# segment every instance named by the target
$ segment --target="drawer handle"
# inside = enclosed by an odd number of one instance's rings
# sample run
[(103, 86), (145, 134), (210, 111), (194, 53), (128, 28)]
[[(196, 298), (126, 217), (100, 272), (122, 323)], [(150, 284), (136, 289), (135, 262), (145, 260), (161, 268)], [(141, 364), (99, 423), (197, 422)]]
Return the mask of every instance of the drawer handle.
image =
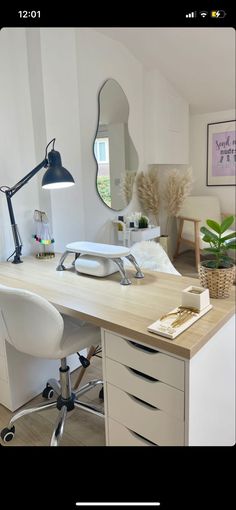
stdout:
[(127, 340), (126, 341), (134, 347), (141, 350), (154, 354), (158, 353), (158, 351), (156, 351), (156, 350), (141, 344), (139, 344), (133, 341)]
[(153, 446), (158, 446), (157, 444), (147, 439), (143, 436), (137, 433), (130, 429), (128, 429), (133, 436), (139, 438), (137, 439), (141, 439), (147, 443)]
[(133, 400), (139, 404), (143, 406), (143, 405), (147, 407), (152, 410), (159, 410), (158, 408), (143, 400), (135, 396), (128, 393), (127, 395)]
[(128, 370), (149, 381), (152, 382), (158, 382), (158, 379), (156, 379), (152, 377), (137, 370), (130, 367), (126, 367)]

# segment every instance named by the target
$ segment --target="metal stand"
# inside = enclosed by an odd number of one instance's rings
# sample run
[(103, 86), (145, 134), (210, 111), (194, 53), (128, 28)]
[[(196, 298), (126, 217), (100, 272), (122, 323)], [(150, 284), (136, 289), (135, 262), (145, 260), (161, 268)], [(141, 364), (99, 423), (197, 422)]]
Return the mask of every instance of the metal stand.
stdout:
[[(120, 284), (123, 285), (130, 285), (131, 281), (127, 276), (126, 272), (122, 258), (118, 257), (114, 258), (110, 256), (110, 260), (112, 260), (117, 266), (121, 275), (121, 279)], [(135, 278), (141, 279), (145, 277), (139, 266), (135, 258), (132, 254), (128, 254), (130, 255), (125, 256), (132, 264), (135, 267), (136, 271)], [(59, 263), (56, 269), (58, 271), (63, 271), (67, 269), (64, 265), (64, 262), (69, 253), (73, 253), (72, 251), (66, 250), (62, 255), (60, 259)], [(75, 253), (75, 258), (72, 264), (73, 267), (75, 264), (76, 259), (80, 256), (80, 253)]]
[(135, 268), (137, 272), (136, 273), (135, 278), (141, 279), (144, 278), (144, 275), (141, 270), (135, 258), (132, 254), (130, 254), (125, 257), (126, 258), (132, 263)]

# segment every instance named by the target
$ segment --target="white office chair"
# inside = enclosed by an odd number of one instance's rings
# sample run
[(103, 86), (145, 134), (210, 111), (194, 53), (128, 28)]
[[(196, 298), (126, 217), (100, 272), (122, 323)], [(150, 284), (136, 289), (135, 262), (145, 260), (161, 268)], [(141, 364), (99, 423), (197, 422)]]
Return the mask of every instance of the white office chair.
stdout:
[(62, 360), (59, 370), (60, 376), (60, 385), (54, 378), (48, 381), (44, 396), (48, 397), (52, 388), (58, 398), (54, 400), (34, 407), (26, 408), (16, 413), (9, 422), (8, 427), (2, 430), (1, 437), (6, 443), (14, 437), (15, 431), (14, 423), (21, 417), (31, 413), (57, 407), (59, 413), (51, 439), (51, 446), (57, 446), (62, 436), (67, 413), (76, 408), (83, 409), (104, 418), (103, 413), (92, 405), (82, 402), (78, 398), (97, 385), (102, 384), (102, 380), (93, 380), (76, 390), (71, 390), (70, 368), (67, 364), (66, 357), (92, 345), (100, 344), (100, 329), (77, 319), (64, 316), (64, 320), (56, 308), (45, 299), (27, 290), (6, 287), (0, 285), (0, 326), (4, 338), (18, 350), (26, 354), (42, 358)]

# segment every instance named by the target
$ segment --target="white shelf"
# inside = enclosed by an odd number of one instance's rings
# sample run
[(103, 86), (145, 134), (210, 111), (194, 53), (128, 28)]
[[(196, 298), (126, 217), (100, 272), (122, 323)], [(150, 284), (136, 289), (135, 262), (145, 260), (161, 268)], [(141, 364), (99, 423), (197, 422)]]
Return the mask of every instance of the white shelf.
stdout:
[(127, 241), (129, 247), (132, 244), (140, 241), (149, 240), (156, 238), (160, 236), (160, 228), (158, 225), (157, 227), (138, 229), (127, 229), (124, 231), (118, 231), (118, 240), (120, 241), (124, 241), (124, 235), (125, 237), (125, 241)]

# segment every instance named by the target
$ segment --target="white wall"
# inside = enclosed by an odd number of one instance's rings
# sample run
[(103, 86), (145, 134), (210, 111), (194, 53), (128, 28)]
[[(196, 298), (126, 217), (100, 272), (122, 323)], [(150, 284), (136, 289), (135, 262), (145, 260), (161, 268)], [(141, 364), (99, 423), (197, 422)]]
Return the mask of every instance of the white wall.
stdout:
[(207, 161), (207, 124), (212, 123), (231, 120), (235, 119), (235, 110), (228, 110), (226, 111), (222, 111), (211, 113), (192, 115), (190, 119), (190, 163), (193, 169), (194, 181), (193, 195), (213, 195), (219, 197), (222, 212), (235, 214), (235, 186), (207, 186), (206, 183)]
[[(44, 95), (43, 84), (42, 67), (41, 50), (40, 29), (26, 29), (27, 53), (28, 57), (29, 79), (30, 92), (34, 139), (36, 160), (39, 162), (44, 158), (45, 148), (47, 144), (50, 140), (47, 139), (45, 110), (44, 103)], [(50, 192), (41, 187), (42, 178), (44, 174), (43, 168), (38, 174), (36, 178), (38, 181), (39, 205), (41, 210), (46, 212), (50, 222), (52, 222), (51, 197)]]
[(186, 99), (182, 97), (169, 81), (163, 75), (157, 68), (146, 71), (144, 79), (144, 132), (145, 160), (147, 164), (188, 164), (189, 158), (189, 105)]
[(55, 251), (64, 251), (66, 243), (84, 238), (84, 198), (83, 172), (87, 171), (86, 164), (82, 168), (81, 147), (80, 114), (80, 106), (78, 96), (77, 68), (75, 38), (75, 30), (63, 28), (54, 29), (46, 28), (40, 30), (41, 38), (42, 71), (43, 81), (45, 116), (47, 140), (56, 139), (55, 149), (60, 152), (62, 159), (62, 165), (70, 171), (75, 181), (75, 186), (65, 189), (51, 191), (52, 216), (53, 220), (53, 235), (55, 239)]
[[(119, 214), (104, 205), (96, 190), (96, 164), (93, 153), (93, 146), (98, 120), (98, 92), (108, 77), (117, 80), (126, 95), (129, 105), (129, 116), (128, 123), (129, 133), (139, 156), (139, 170), (145, 170), (147, 163), (153, 163), (144, 154), (144, 146), (156, 142), (144, 139), (144, 86), (146, 71), (138, 60), (120, 43), (92, 29), (78, 28), (43, 28), (39, 29), (3, 29), (0, 34), (1, 42), (0, 46), (2, 75), (1, 80), (1, 145), (0, 185), (12, 185), (43, 158), (45, 145), (50, 139), (56, 137), (56, 148), (61, 152), (63, 165), (70, 170), (76, 181), (74, 188), (47, 192), (39, 189), (43, 171), (34, 179), (14, 197), (14, 207), (24, 243), (24, 253), (30, 253), (32, 246), (33, 221), (32, 216), (34, 208), (43, 207), (52, 217), (53, 234), (56, 240), (56, 250), (62, 251), (69, 241), (83, 239), (108, 242), (114, 242), (114, 230), (110, 222)], [(190, 164), (193, 168), (195, 180), (193, 194), (219, 195), (223, 211), (234, 212), (234, 187), (206, 187), (206, 143), (207, 123), (235, 118), (234, 111), (192, 115), (190, 129)], [(5, 197), (0, 193), (0, 256), (3, 260), (13, 250), (13, 245)], [(166, 170), (176, 165), (174, 161), (170, 164), (163, 164), (153, 161), (160, 170), (162, 183), (166, 177)], [(122, 213), (140, 209), (135, 194), (132, 202)], [(160, 83), (166, 83), (167, 95), (179, 96), (163, 76)], [(168, 129), (176, 123), (177, 114), (174, 109), (174, 119), (169, 112)], [(164, 230), (165, 212), (162, 208), (161, 217), (162, 233)], [(186, 149), (180, 145), (187, 156), (188, 137), (184, 135)], [(168, 154), (168, 147), (164, 146), (163, 154)], [(159, 94), (155, 94), (155, 106)], [(185, 156), (182, 163), (188, 163)], [(155, 71), (155, 77), (161, 75)], [(159, 104), (159, 112), (163, 105)], [(160, 118), (158, 123), (163, 126)]]
[[(129, 117), (128, 122), (129, 132), (139, 156), (139, 169), (143, 169), (143, 69), (141, 64), (119, 43), (91, 29), (76, 29), (78, 71), (79, 109), (81, 134), (81, 150), (83, 173), (83, 184), (85, 220), (85, 239), (89, 240), (109, 242), (114, 242), (114, 232), (111, 222), (119, 213), (112, 211), (102, 202), (97, 193), (96, 186), (96, 166), (93, 154), (93, 144), (96, 132), (98, 117), (98, 94), (101, 87), (108, 78), (113, 78), (119, 83), (127, 97), (129, 105)], [(135, 196), (131, 203), (124, 211), (137, 209)]]
[[(109, 242), (114, 241), (114, 230), (110, 220), (116, 218), (118, 213), (107, 208), (98, 196), (96, 188), (96, 165), (93, 154), (93, 145), (98, 119), (98, 93), (105, 80), (111, 77), (118, 81), (126, 94), (130, 109), (128, 124), (129, 132), (139, 156), (139, 168), (143, 169), (143, 69), (141, 64), (119, 43), (90, 29), (43, 28), (41, 29), (7, 29), (1, 31), (1, 67), (2, 71), (1, 86), (1, 145), (0, 185), (13, 185), (30, 170), (43, 159), (46, 143), (55, 137), (56, 141), (55, 149), (60, 150), (63, 165), (70, 170), (75, 179), (76, 185), (72, 188), (47, 192), (41, 189), (41, 182), (43, 171), (15, 196), (13, 200), (17, 219), (24, 244), (23, 254), (31, 253), (34, 245), (31, 237), (34, 232), (33, 214), (34, 208), (40, 208), (46, 211), (52, 220), (52, 227), (56, 251), (63, 251), (69, 241), (85, 239)], [(13, 250), (13, 244), (5, 198), (1, 193), (0, 200), (0, 239), (1, 245), (0, 258), (5, 259)], [(136, 197), (126, 210), (137, 209)]]
[[(1, 113), (0, 130), (0, 186), (6, 185), (10, 187), (14, 185), (38, 163), (35, 158), (34, 138), (32, 116), (26, 45), (26, 37), (25, 30), (19, 29), (2, 29), (0, 33), (0, 52), (1, 74), (0, 109)], [(15, 216), (23, 242), (23, 254), (29, 254), (32, 249), (32, 236), (34, 228), (33, 217), (33, 210), (39, 206), (37, 179), (33, 179), (12, 198)], [(0, 259), (4, 260), (14, 251), (14, 246), (5, 196), (0, 192)]]

